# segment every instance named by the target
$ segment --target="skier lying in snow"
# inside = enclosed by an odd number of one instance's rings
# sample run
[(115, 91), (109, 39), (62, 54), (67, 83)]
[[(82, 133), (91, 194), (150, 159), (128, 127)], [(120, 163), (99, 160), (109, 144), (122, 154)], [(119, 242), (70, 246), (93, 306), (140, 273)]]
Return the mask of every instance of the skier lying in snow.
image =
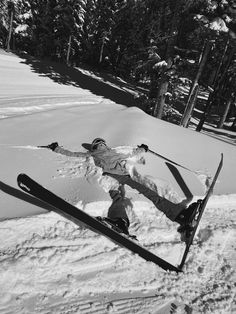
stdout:
[[(154, 205), (168, 217), (171, 221), (176, 222), (181, 226), (187, 223), (190, 218), (195, 207), (193, 202), (188, 209), (183, 203), (174, 203), (159, 195), (157, 192), (150, 188), (150, 181), (148, 185), (137, 172), (133, 176), (133, 172), (136, 171), (132, 164), (137, 163), (146, 163), (142, 154), (148, 151), (148, 146), (144, 144), (132, 149), (132, 151), (126, 154), (117, 152), (117, 149), (108, 147), (105, 140), (100, 138), (95, 138), (92, 143), (90, 151), (86, 152), (72, 152), (63, 148), (56, 142), (45, 147), (57, 153), (72, 157), (79, 157), (92, 158), (97, 169), (98, 166), (101, 170), (101, 175), (97, 179), (97, 181), (104, 181), (108, 176), (112, 178), (109, 182), (109, 193), (112, 199), (112, 203), (108, 211), (108, 218), (114, 221), (114, 224), (120, 228), (124, 233), (128, 234), (129, 220), (126, 211), (131, 202), (125, 197), (124, 186), (125, 184), (136, 190), (152, 201)], [(152, 183), (154, 187), (156, 184)]]

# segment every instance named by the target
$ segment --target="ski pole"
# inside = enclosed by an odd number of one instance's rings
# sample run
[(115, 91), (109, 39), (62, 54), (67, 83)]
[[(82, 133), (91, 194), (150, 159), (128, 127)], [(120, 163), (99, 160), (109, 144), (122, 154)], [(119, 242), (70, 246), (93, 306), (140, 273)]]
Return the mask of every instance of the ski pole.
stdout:
[(41, 146), (37, 146), (37, 148), (49, 148), (48, 145), (43, 145)]
[(197, 172), (188, 168), (173, 161), (153, 151), (149, 149), (148, 148), (148, 152), (149, 152), (169, 162), (184, 169), (194, 173), (197, 174), (198, 174)]

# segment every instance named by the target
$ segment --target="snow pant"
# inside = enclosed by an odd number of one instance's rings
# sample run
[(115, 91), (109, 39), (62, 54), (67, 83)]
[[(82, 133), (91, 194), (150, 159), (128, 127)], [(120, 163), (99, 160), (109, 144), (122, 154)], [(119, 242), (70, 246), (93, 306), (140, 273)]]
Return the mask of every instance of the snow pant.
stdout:
[[(160, 196), (154, 191), (142, 184), (134, 180), (128, 175), (121, 175), (106, 173), (104, 173), (104, 175), (109, 176), (115, 179), (121, 185), (125, 185), (125, 184), (136, 190), (150, 200), (156, 207), (158, 209), (166, 215), (171, 221), (175, 221), (176, 218), (185, 207), (181, 204), (177, 204), (170, 201)], [(114, 204), (114, 206), (117, 206), (117, 211), (119, 207), (122, 212), (124, 209), (125, 203), (120, 202), (120, 204)]]
[(113, 199), (111, 206), (109, 207), (107, 217), (113, 219), (120, 218), (125, 219), (128, 223), (129, 226), (129, 219), (127, 213), (133, 206), (130, 200), (129, 199), (124, 197), (124, 195), (123, 195), (117, 199)]

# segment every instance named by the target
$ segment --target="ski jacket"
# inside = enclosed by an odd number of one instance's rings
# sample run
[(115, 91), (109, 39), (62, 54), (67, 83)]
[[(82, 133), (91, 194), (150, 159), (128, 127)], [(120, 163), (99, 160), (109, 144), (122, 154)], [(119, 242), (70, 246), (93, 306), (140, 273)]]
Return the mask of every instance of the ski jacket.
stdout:
[(129, 175), (130, 165), (133, 165), (135, 163), (140, 163), (144, 164), (145, 161), (142, 155), (145, 151), (143, 148), (139, 148), (125, 147), (107, 148), (103, 150), (98, 150), (91, 152), (72, 152), (63, 148), (59, 146), (55, 149), (55, 152), (64, 155), (72, 157), (80, 157), (88, 159), (92, 157), (96, 166), (102, 168), (103, 172), (114, 174), (125, 175)]

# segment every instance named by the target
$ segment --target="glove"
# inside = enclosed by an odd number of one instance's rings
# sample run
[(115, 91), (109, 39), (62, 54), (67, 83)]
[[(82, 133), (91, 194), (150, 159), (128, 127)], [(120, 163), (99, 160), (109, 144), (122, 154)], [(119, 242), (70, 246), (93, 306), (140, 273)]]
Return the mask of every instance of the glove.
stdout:
[(59, 142), (54, 142), (50, 144), (47, 146), (47, 148), (52, 150), (53, 151), (59, 146), (58, 143)]
[(149, 149), (148, 146), (144, 144), (140, 144), (142, 145), (138, 146), (139, 148), (143, 148), (145, 151), (146, 153)]

